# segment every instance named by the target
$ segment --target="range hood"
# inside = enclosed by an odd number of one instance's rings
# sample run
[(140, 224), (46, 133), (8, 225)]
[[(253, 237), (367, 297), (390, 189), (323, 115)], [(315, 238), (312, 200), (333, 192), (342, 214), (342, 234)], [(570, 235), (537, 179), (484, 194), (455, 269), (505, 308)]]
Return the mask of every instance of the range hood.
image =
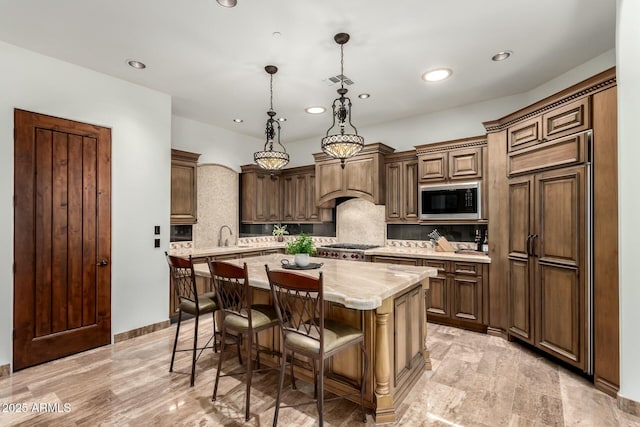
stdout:
[(338, 198), (361, 198), (369, 201), (377, 205), (385, 205), (385, 181), (384, 156), (393, 152), (393, 148), (381, 143), (367, 144), (358, 155), (346, 161), (343, 169), (339, 159), (335, 159), (324, 153), (318, 153), (314, 154), (316, 173), (316, 201), (318, 206), (323, 208), (334, 207)]

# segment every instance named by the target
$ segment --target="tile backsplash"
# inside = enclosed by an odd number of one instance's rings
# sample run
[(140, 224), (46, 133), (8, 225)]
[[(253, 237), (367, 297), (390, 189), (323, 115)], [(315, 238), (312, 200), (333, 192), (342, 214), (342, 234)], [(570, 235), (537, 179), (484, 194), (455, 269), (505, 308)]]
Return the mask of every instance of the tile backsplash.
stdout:
[(462, 242), (473, 242), (475, 237), (475, 229), (487, 232), (487, 224), (459, 224), (453, 225), (449, 224), (433, 225), (405, 224), (387, 224), (387, 239), (428, 241), (427, 235), (435, 229), (449, 241)]

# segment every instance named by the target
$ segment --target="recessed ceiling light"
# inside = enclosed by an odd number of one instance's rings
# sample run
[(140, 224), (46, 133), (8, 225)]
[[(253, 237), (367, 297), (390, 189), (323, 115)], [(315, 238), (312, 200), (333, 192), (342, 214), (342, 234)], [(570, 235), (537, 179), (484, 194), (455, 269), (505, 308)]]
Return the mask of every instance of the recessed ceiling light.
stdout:
[(272, 36), (275, 38), (277, 38), (281, 37), (282, 34), (280, 33), (282, 32), (276, 31), (272, 33)]
[(429, 82), (434, 82), (441, 81), (446, 79), (452, 75), (452, 70), (447, 68), (440, 68), (425, 72), (422, 76), (422, 79)]
[(503, 51), (499, 52), (493, 56), (492, 55), (492, 60), (495, 61), (502, 61), (508, 59), (513, 53), (512, 51), (506, 50), (507, 51)]
[(361, 99), (366, 99), (370, 97), (370, 94), (366, 93), (363, 93), (358, 95), (358, 97)]
[(145, 69), (146, 67), (146, 66), (143, 62), (136, 60), (127, 60), (127, 64), (133, 68), (138, 69)]
[(287, 121), (287, 118), (283, 117), (281, 117), (277, 119), (279, 122), (283, 122)]
[(243, 119), (236, 118), (232, 120), (235, 122), (236, 123), (243, 123)]
[(224, 7), (231, 8), (236, 6), (237, 4), (237, 0), (217, 0), (217, 3), (222, 6)]
[(310, 114), (321, 114), (325, 112), (327, 110), (323, 107), (319, 106), (311, 106), (313, 107), (309, 107), (305, 108), (305, 111)]

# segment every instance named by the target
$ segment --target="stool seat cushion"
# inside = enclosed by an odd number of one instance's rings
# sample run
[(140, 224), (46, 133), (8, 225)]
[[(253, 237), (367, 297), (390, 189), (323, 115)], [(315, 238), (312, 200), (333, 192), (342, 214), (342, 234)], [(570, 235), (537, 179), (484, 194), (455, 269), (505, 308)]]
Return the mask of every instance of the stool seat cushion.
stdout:
[[(363, 335), (362, 331), (353, 327), (331, 319), (325, 319), (324, 324), (324, 352), (329, 352), (352, 341), (360, 339)], [(310, 333), (307, 334), (303, 325), (297, 330), (291, 330), (285, 331), (285, 344), (295, 352), (306, 353), (319, 354), (320, 348), (319, 336), (315, 327), (311, 328)], [(317, 320), (315, 324), (320, 324)]]
[[(251, 306), (252, 328), (257, 329), (269, 325), (274, 325), (278, 324), (278, 319), (277, 314), (271, 305), (255, 304)], [(224, 318), (224, 322), (225, 326), (231, 329), (242, 332), (248, 330), (248, 318), (232, 313), (226, 312)], [(247, 315), (246, 308), (241, 311), (242, 315)]]
[[(211, 313), (218, 309), (217, 303), (213, 300), (207, 297), (200, 296), (198, 297), (200, 313), (201, 314)], [(182, 311), (192, 315), (196, 315), (196, 306), (195, 302), (187, 300), (181, 300), (179, 307)]]

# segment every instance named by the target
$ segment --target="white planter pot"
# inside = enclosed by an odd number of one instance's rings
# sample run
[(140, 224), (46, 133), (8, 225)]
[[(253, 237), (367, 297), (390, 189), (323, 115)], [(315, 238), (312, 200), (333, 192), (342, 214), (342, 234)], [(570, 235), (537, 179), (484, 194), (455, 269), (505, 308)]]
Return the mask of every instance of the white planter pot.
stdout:
[(309, 258), (309, 254), (304, 253), (294, 254), (294, 261), (297, 266), (302, 267), (306, 267), (310, 262)]

